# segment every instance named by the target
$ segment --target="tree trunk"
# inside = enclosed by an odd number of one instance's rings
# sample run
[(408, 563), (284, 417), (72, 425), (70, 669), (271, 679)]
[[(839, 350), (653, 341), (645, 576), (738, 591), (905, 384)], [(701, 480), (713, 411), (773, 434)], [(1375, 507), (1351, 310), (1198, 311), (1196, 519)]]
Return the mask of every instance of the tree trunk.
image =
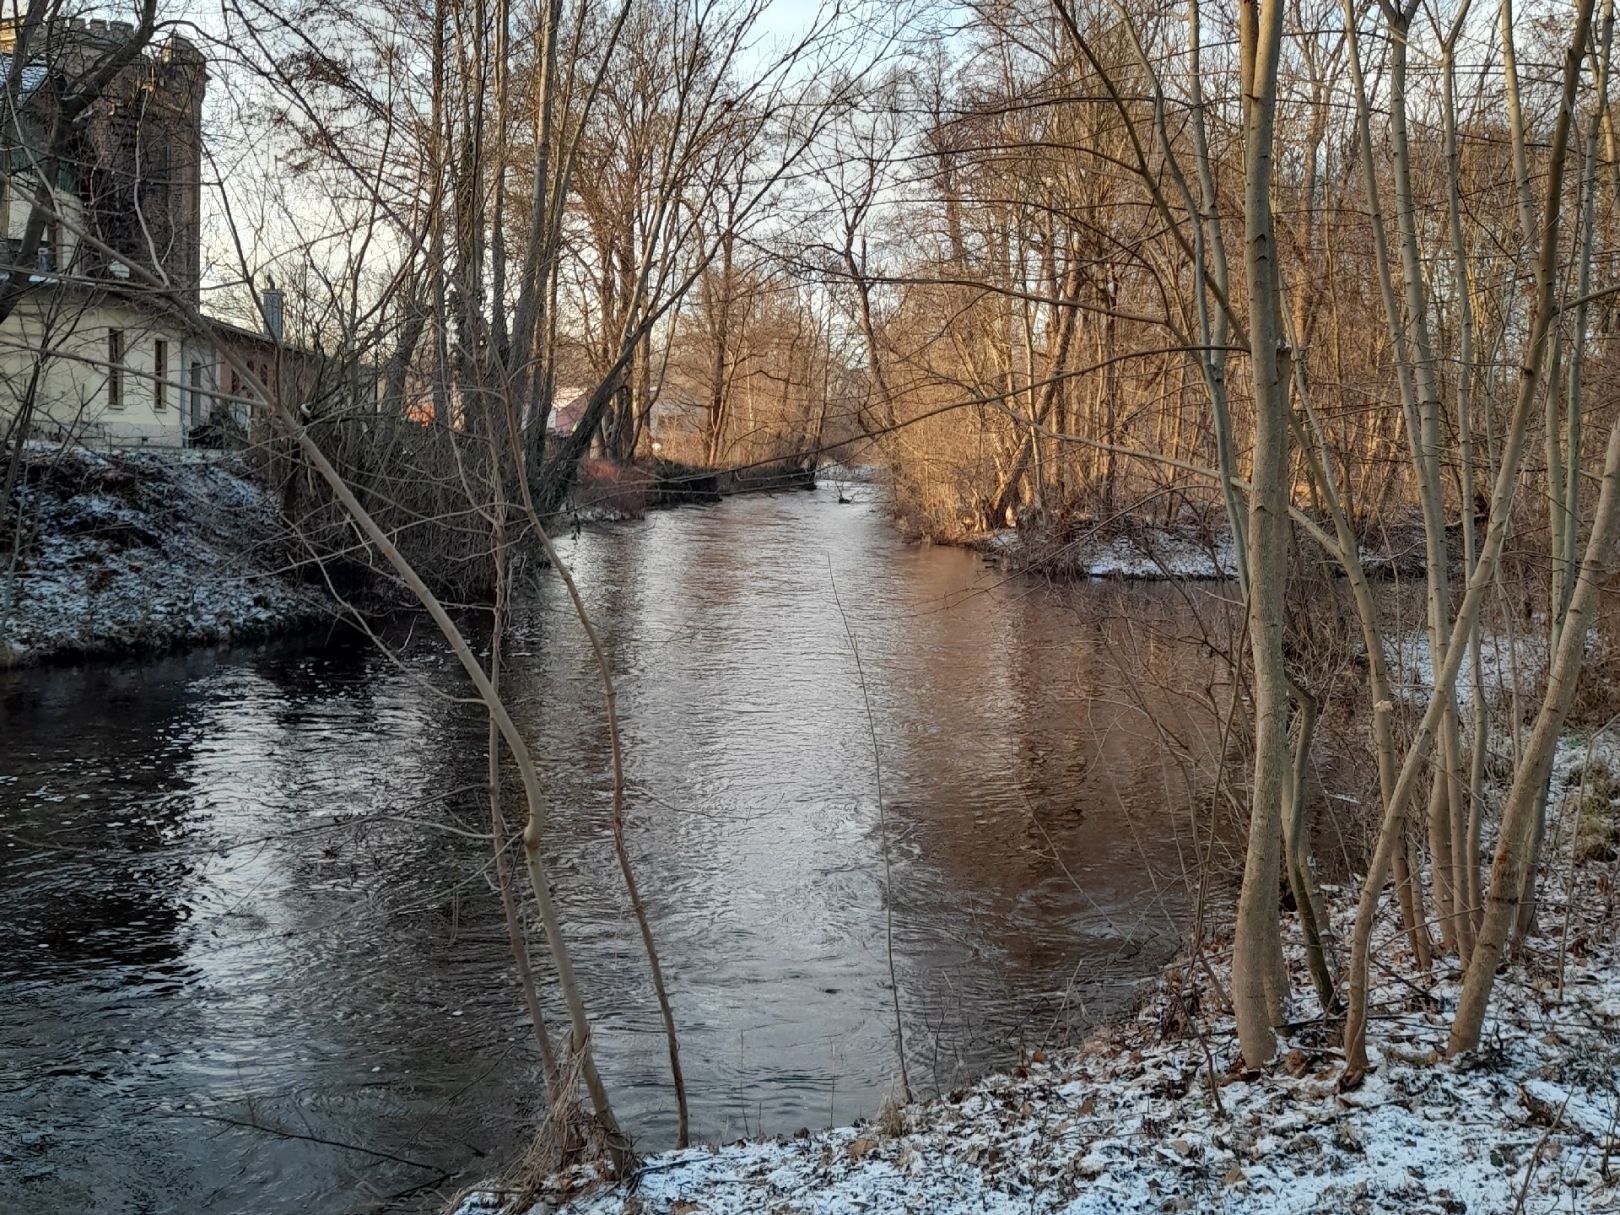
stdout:
[(1283, 20), (1282, 0), (1242, 0), (1241, 17), (1245, 120), (1246, 279), (1251, 303), (1250, 344), (1256, 417), (1256, 437), (1249, 516), (1249, 622), (1254, 671), (1255, 762), (1247, 848), (1234, 937), (1232, 996), (1243, 1059), (1252, 1068), (1268, 1063), (1276, 1049), (1273, 1026), (1283, 1016), (1286, 994), (1279, 926), (1278, 882), (1282, 840), (1283, 797), (1290, 767), (1287, 680), (1283, 655), (1284, 600), (1288, 532), (1289, 352), (1283, 342), (1279, 279), (1271, 202), (1277, 73)]

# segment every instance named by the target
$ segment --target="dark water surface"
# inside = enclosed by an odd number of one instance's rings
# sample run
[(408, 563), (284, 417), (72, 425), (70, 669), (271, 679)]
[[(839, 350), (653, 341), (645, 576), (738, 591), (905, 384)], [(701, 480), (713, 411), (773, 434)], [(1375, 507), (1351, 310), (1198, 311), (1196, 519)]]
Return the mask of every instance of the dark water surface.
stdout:
[[(1187, 782), (1163, 731), (1197, 755), (1212, 743), (1199, 698), (1214, 674), (1196, 641), (1186, 596), (1209, 603), (1224, 589), (1006, 581), (969, 553), (902, 545), (873, 501), (840, 506), (826, 490), (673, 512), (580, 536), (566, 547), (617, 671), (630, 777), (630, 840), (671, 984), (700, 1138), (787, 1131), (875, 1113), (897, 1072), (885, 946), (885, 894), (869, 723), (833, 581), (859, 644), (879, 742), (893, 864), (895, 956), (913, 1086), (946, 1088), (1118, 1007), (1174, 947), (1191, 808)], [(0, 1212), (321, 1212), (422, 1209), (506, 1163), (535, 1121), (539, 1080), (485, 864), (486, 831), (484, 719), (438, 648), (418, 630), (398, 665), (352, 637), (0, 676)], [(655, 1005), (610, 851), (607, 740), (593, 666), (559, 586), (544, 579), (513, 642), (508, 687), (551, 794), (548, 850), (618, 1112), (646, 1150), (668, 1145), (674, 1120)]]

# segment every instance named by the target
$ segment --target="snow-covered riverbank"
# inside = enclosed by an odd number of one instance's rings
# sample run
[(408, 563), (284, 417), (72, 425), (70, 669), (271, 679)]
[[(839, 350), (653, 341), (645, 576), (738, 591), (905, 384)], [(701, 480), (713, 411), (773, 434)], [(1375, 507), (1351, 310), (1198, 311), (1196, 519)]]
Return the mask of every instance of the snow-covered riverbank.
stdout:
[[(1237, 577), (1237, 556), (1230, 532), (1220, 523), (1210, 524), (1191, 519), (1168, 525), (1125, 516), (1103, 523), (1084, 520), (1071, 521), (1061, 529), (1045, 526), (1003, 529), (962, 542), (984, 553), (989, 560), (1013, 570), (1060, 578), (1118, 578), (1141, 581), (1207, 581)], [(1363, 542), (1361, 556), (1365, 570), (1380, 577), (1398, 573), (1421, 577), (1423, 570), (1422, 533), (1406, 522), (1385, 527), (1375, 543)]]
[[(1455, 1063), (1443, 1060), (1445, 1038), (1462, 977), (1454, 959), (1423, 975), (1410, 966), (1387, 899), (1374, 967), (1373, 1069), (1359, 1086), (1342, 1091), (1336, 1022), (1324, 1018), (1296, 956), (1294, 1020), (1282, 1031), (1278, 1064), (1262, 1072), (1243, 1072), (1222, 996), (1228, 975), (1218, 942), (1207, 956), (1211, 967), (1171, 970), (1145, 997), (1135, 1018), (1101, 1028), (1079, 1049), (1034, 1056), (1014, 1071), (888, 1114), (872, 1124), (655, 1155), (627, 1182), (609, 1186), (588, 1166), (551, 1178), (530, 1210), (583, 1215), (718, 1215), (873, 1212), (1118, 1215), (1189, 1211), (1249, 1215), (1323, 1212), (1528, 1213), (1620, 1211), (1620, 974), (1616, 974), (1615, 890), (1620, 746), (1571, 737), (1557, 759), (1549, 855), (1560, 858), (1544, 889), (1539, 933), (1499, 983), (1482, 1050)], [(463, 1200), (460, 1215), (502, 1211), (500, 1192), (491, 1190)], [(1351, 915), (1353, 891), (1328, 891), (1339, 916)], [(1608, 831), (1593, 837), (1594, 818)]]
[(3, 533), (6, 560), (0, 566), (0, 666), (262, 636), (330, 618), (332, 610), (324, 595), (291, 577), (280, 542), (275, 502), (238, 460), (209, 453), (132, 452), (116, 455), (31, 443), (18, 492), (21, 528)]
[(996, 532), (973, 544), (990, 559), (1013, 570), (1066, 578), (1121, 578), (1135, 580), (1213, 580), (1236, 576), (1236, 558), (1230, 535), (1206, 536), (1191, 528), (1173, 528), (1142, 524), (1124, 528), (1080, 528), (1073, 537), (1063, 538), (1012, 529)]
[[(1504, 983), (1485, 1052), (1459, 1065), (1437, 1062), (1458, 975), (1447, 969), (1403, 996), (1388, 987), (1380, 994), (1378, 1067), (1358, 1090), (1339, 1092), (1337, 1053), (1308, 1017), (1283, 1038), (1284, 1065), (1255, 1075), (1233, 1069), (1230, 1026), (1217, 1015), (1190, 1035), (1173, 988), (1166, 988), (1139, 1019), (1101, 1034), (1083, 1049), (1037, 1060), (960, 1092), (906, 1108), (889, 1124), (656, 1155), (626, 1184), (602, 1188), (586, 1170), (555, 1178), (543, 1209), (590, 1215), (637, 1211), (650, 1215), (740, 1215), (757, 1212), (1058, 1212), (1074, 1215), (1191, 1211), (1254, 1215), (1323, 1212), (1510, 1212), (1525, 1194), (1525, 1212), (1620, 1210), (1620, 1160), (1615, 1122), (1620, 986), (1607, 968), (1575, 963), (1559, 998), (1548, 974)], [(466, 1201), (462, 1215), (500, 1210), (494, 1195)]]

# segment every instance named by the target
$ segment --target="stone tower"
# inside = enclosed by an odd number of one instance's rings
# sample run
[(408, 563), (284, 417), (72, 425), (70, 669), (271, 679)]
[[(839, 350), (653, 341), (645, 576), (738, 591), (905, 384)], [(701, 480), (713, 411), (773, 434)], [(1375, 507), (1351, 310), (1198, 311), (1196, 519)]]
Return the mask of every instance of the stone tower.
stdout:
[[(175, 33), (158, 47), (147, 46), (113, 76), (69, 135), (60, 181), (80, 199), (86, 228), (117, 254), (116, 259), (82, 246), (70, 270), (85, 277), (128, 278), (127, 265), (161, 272), (184, 297), (196, 303), (200, 276), (200, 233), (202, 150), (202, 109), (207, 83), (206, 61), (197, 46)], [(36, 156), (49, 146), (59, 112), (57, 104), (134, 34), (130, 24), (97, 20), (52, 22), (36, 31), (23, 51), (30, 68), (43, 68), (43, 82), (19, 101), (24, 143), (33, 143)], [(15, 54), (19, 28), (10, 22), (0, 28), (0, 56)], [(13, 151), (13, 172), (19, 159)]]

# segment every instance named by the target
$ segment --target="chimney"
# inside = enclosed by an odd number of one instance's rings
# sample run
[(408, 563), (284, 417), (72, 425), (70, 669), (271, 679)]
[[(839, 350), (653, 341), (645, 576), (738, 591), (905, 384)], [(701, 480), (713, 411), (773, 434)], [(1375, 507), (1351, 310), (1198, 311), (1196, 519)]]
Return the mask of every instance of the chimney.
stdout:
[(273, 279), (267, 278), (267, 287), (261, 292), (260, 305), (266, 334), (279, 344), (283, 339), (284, 327), (283, 323), (284, 301), (283, 293), (275, 287)]

